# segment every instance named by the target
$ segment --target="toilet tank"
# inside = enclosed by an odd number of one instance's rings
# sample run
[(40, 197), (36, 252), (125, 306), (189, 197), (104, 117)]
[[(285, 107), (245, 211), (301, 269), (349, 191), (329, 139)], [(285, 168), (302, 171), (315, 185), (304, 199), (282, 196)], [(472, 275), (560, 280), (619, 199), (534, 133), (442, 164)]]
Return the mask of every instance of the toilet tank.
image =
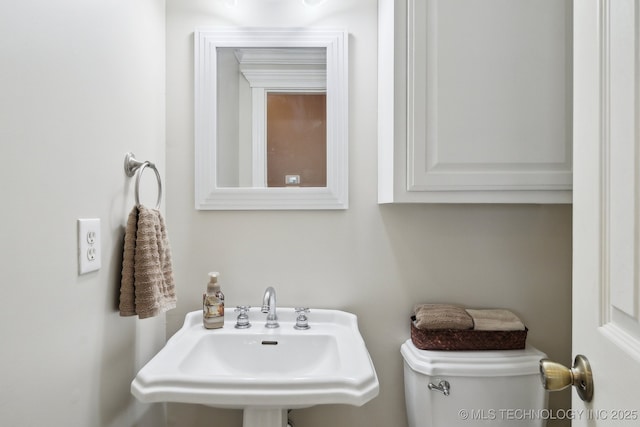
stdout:
[[(417, 349), (410, 339), (401, 346), (401, 353), (404, 359), (405, 398), (409, 427), (462, 427), (489, 426), (518, 427), (544, 427), (548, 418), (547, 403), (547, 393), (542, 387), (539, 371), (539, 360), (546, 357), (544, 353), (530, 346), (521, 350), (487, 351), (430, 351)], [(442, 382), (448, 382), (448, 395), (436, 389)], [(436, 386), (433, 390), (429, 390), (429, 384)]]

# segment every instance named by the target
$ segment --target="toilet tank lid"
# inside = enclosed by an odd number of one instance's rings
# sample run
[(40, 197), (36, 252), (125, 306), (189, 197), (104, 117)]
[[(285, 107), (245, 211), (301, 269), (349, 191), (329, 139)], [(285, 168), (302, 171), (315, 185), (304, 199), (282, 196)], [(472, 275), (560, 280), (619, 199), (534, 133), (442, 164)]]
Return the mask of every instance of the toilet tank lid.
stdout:
[(414, 371), (431, 376), (445, 375), (452, 376), (468, 376), (473, 377), (530, 375), (539, 373), (539, 360), (546, 357), (544, 353), (529, 345), (525, 349), (517, 350), (485, 351), (439, 351), (419, 350), (409, 338), (401, 347), (401, 353), (408, 366)]

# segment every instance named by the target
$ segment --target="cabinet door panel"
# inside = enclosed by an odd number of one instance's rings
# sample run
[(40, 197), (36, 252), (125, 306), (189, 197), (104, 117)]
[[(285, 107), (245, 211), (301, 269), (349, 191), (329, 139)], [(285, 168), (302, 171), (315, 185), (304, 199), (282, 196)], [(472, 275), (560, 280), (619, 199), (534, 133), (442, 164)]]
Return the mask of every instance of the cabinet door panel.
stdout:
[(571, 190), (572, 169), (571, 158), (571, 2), (567, 0), (482, 0), (407, 0), (407, 191), (508, 191)]

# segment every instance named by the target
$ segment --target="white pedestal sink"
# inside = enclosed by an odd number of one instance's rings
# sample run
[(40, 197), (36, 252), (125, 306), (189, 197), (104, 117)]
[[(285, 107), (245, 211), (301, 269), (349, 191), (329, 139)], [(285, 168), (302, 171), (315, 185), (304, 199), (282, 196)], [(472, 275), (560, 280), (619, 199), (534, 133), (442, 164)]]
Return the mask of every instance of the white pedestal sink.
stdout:
[(202, 325), (202, 311), (187, 313), (183, 326), (156, 356), (139, 371), (131, 385), (131, 392), (142, 402), (171, 402), (194, 403), (223, 408), (235, 408), (244, 410), (243, 427), (287, 427), (287, 410), (323, 404), (346, 404), (360, 406), (377, 396), (379, 388), (376, 372), (358, 328), (356, 315), (338, 310), (312, 310), (308, 316), (311, 328), (307, 330), (294, 330), (296, 314), (292, 308), (278, 308), (280, 328), (270, 329), (265, 327), (265, 316), (257, 308), (249, 311), (252, 328), (237, 330), (235, 314), (227, 309), (224, 328), (207, 331)]
[(267, 409), (248, 407), (243, 410), (243, 427), (287, 427), (288, 418), (286, 409)]

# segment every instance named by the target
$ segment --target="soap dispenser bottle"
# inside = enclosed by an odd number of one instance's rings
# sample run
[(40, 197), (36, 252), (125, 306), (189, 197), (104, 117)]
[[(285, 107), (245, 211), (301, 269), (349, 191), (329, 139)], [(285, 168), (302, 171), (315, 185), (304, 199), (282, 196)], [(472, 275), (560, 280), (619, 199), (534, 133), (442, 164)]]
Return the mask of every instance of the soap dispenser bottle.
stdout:
[(224, 321), (224, 295), (221, 290), (218, 282), (219, 272), (209, 272), (209, 282), (207, 285), (206, 293), (203, 294), (203, 323), (205, 328), (210, 329), (214, 329), (223, 327)]

